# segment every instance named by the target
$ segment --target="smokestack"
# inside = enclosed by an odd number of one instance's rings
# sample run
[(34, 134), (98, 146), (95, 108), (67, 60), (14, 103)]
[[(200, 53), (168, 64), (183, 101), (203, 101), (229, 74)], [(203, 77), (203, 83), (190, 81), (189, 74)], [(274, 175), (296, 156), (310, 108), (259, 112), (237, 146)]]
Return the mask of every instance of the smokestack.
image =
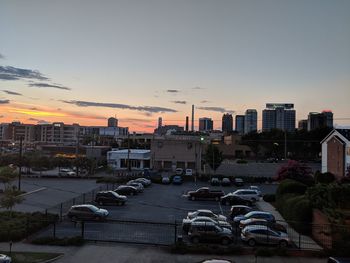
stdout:
[(186, 120), (185, 131), (188, 132), (189, 130), (189, 118), (190, 117), (186, 116)]
[(193, 133), (194, 129), (194, 105), (192, 105), (192, 117), (191, 130)]

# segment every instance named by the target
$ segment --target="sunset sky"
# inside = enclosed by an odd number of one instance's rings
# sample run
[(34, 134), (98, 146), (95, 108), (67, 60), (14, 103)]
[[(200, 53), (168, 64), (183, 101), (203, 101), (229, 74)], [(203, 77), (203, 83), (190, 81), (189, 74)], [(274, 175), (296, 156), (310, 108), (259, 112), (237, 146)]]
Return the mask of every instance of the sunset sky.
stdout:
[(221, 128), (221, 118), (223, 113), (243, 114), (247, 108), (258, 109), (258, 120), (262, 119), (261, 112), (267, 102), (294, 103), (297, 114), (297, 120), (306, 118), (309, 111), (333, 110), (336, 125), (350, 125), (350, 1), (332, 0), (236, 0), (184, 0), (66, 1), (28, 1), (2, 0), (0, 4), (0, 122), (10, 122), (16, 120), (26, 123), (39, 123), (60, 121), (85, 125), (105, 125), (108, 117), (117, 116), (120, 126), (129, 126), (131, 131), (153, 131), (157, 124), (158, 117), (163, 116), (163, 123), (184, 125), (186, 115), (190, 116), (192, 103), (196, 106), (196, 127), (200, 116), (214, 118), (214, 128)]

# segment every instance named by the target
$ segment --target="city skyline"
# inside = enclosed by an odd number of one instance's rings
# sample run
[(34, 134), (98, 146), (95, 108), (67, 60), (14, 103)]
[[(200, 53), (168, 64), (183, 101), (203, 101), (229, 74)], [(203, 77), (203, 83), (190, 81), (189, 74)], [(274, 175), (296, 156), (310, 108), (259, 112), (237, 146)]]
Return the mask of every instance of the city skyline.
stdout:
[(198, 119), (204, 117), (213, 118), (215, 129), (220, 129), (222, 115), (227, 112), (235, 115), (244, 114), (246, 109), (256, 109), (258, 113), (258, 129), (261, 129), (262, 112), (267, 102), (294, 103), (296, 111), (296, 121), (306, 119), (309, 112), (321, 112), (329, 108), (334, 114), (334, 125), (350, 125), (350, 109), (348, 102), (350, 95), (350, 36), (349, 23), (350, 1), (322, 1), (314, 2), (296, 1), (236, 1), (215, 3), (211, 1), (181, 1), (175, 2), (149, 1), (107, 2), (102, 5), (93, 2), (85, 1), (47, 3), (43, 1), (32, 1), (28, 3), (17, 1), (3, 1), (0, 10), (0, 32), (3, 37), (0, 49), (0, 122), (11, 122), (16, 120), (26, 123), (63, 122), (68, 124), (76, 122), (82, 125), (104, 125), (110, 116), (116, 116), (123, 127), (130, 127), (131, 131), (153, 131), (157, 126), (158, 117), (162, 117), (164, 124), (185, 126), (185, 116), (191, 116), (191, 104), (195, 105), (195, 126), (198, 131)]

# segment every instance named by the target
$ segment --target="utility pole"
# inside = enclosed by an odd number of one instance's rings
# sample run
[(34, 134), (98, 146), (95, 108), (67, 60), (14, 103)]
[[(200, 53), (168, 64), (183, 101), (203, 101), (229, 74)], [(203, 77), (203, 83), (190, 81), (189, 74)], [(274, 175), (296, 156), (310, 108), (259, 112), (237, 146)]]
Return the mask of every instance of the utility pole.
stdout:
[(22, 144), (23, 138), (21, 135), (20, 139), (19, 152), (19, 166), (18, 181), (18, 189), (20, 192), (21, 188), (21, 183), (22, 167)]
[(284, 158), (286, 161), (287, 157), (287, 132), (285, 129), (284, 134), (285, 135), (284, 142), (284, 147), (285, 145), (284, 150)]
[(79, 143), (80, 137), (79, 128), (78, 131), (77, 136), (76, 149), (75, 153), (76, 157), (75, 155), (76, 161), (76, 175), (79, 176), (79, 165), (78, 161), (79, 149)]
[(130, 134), (128, 131), (128, 145), (127, 160), (128, 169), (129, 173), (131, 171), (130, 160)]

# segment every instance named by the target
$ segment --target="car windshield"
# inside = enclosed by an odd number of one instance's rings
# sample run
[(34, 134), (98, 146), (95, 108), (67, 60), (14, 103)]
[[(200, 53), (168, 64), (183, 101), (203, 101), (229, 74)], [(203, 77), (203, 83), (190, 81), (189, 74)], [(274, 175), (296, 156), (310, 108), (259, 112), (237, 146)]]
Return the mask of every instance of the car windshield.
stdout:
[(111, 192), (113, 196), (114, 195), (116, 197), (120, 197), (120, 195), (115, 192), (111, 191), (110, 194)]
[(99, 210), (100, 209), (95, 206), (91, 205), (90, 206), (86, 206), (92, 211), (95, 212)]

